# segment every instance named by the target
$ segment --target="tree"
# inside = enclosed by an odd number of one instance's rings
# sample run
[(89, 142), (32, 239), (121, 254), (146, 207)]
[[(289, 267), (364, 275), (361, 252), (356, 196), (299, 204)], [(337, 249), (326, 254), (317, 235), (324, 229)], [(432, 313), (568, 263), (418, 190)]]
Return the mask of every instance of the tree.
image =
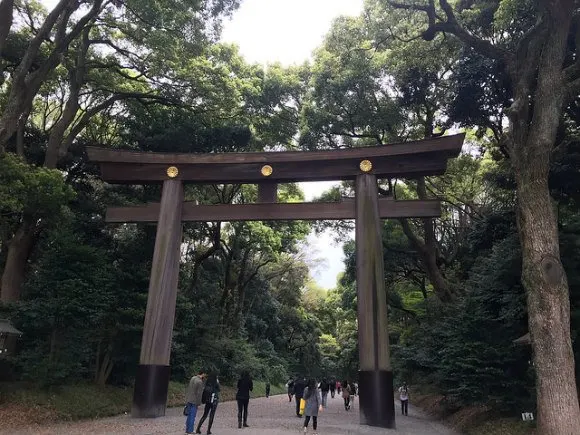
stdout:
[[(0, 154), (9, 149), (37, 164), (56, 169), (79, 136), (89, 126), (102, 125), (112, 131), (117, 123), (109, 122), (111, 118), (119, 118), (131, 99), (145, 106), (154, 104), (177, 105), (198, 111), (214, 109), (217, 99), (224, 107), (231, 93), (225, 92), (218, 96), (215, 91), (234, 81), (225, 73), (213, 74), (214, 80), (206, 80), (207, 71), (229, 57), (206, 51), (209, 42), (214, 40), (222, 18), (238, 6), (238, 0), (220, 0), (216, 1), (170, 0), (153, 4), (127, 2), (122, 4), (114, 1), (78, 2), (61, 0), (50, 13), (32, 1), (18, 4), (10, 10), (10, 18), (15, 11), (19, 23), (5, 39), (12, 47), (9, 53), (2, 52), (2, 73), (8, 80), (9, 85), (0, 107)], [(2, 248), (8, 250), (0, 284), (2, 302), (18, 300), (28, 260), (35, 244), (35, 239), (43, 228), (43, 220), (33, 215), (22, 216), (13, 236)], [(41, 120), (39, 129), (47, 135), (46, 142), (38, 151), (42, 158), (25, 148), (25, 130), (34, 125), (37, 118)], [(183, 94), (182, 89), (188, 86), (194, 90)], [(86, 11), (81, 7), (84, 2), (91, 5)], [(197, 56), (187, 56), (194, 51)]]
[[(476, 2), (451, 4), (446, 0), (409, 3), (386, 0), (377, 3), (401, 12), (397, 17), (401, 18), (411, 12), (411, 19), (417, 19), (417, 13), (427, 18), (427, 27), (419, 36), (428, 41), (434, 40), (441, 33), (454, 35), (463, 45), (466, 52), (473, 51), (495, 62), (509, 79), (505, 86), (512, 97), (509, 106), (502, 109), (510, 127), (501, 138), (501, 145), (508, 153), (514, 170), (517, 191), (518, 228), (522, 249), (522, 280), (527, 292), (529, 323), (537, 375), (538, 412), (540, 432), (548, 435), (573, 433), (580, 425), (580, 411), (575, 381), (574, 364), (570, 334), (570, 305), (568, 283), (560, 258), (557, 221), (548, 187), (549, 165), (554, 148), (558, 145), (557, 134), (564, 109), (577, 94), (580, 87), (580, 65), (577, 41), (577, 4), (571, 0), (535, 3), (506, 1), (487, 3)], [(552, 403), (560, 403), (563, 408), (556, 409)]]

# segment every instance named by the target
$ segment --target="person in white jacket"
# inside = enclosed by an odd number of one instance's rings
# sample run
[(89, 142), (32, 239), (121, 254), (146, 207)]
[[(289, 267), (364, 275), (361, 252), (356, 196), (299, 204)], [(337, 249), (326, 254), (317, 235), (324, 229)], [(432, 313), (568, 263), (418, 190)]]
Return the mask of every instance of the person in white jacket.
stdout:
[(399, 388), (399, 392), (401, 405), (402, 415), (408, 416), (408, 413), (409, 390), (407, 384), (404, 382), (402, 386)]

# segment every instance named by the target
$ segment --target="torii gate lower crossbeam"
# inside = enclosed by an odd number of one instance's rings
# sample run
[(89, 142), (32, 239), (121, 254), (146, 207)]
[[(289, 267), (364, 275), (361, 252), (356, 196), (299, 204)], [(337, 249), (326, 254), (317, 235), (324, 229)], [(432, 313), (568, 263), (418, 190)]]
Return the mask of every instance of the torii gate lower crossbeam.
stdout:
[[(390, 361), (386, 295), (384, 281), (381, 218), (434, 217), (441, 215), (438, 201), (409, 201), (379, 200), (377, 182), (378, 177), (411, 177), (444, 173), (447, 159), (455, 156), (460, 152), (464, 134), (410, 143), (345, 150), (310, 152), (245, 153), (190, 155), (128, 152), (88, 148), (89, 159), (100, 163), (102, 179), (117, 183), (163, 183), (161, 203), (134, 208), (109, 208), (106, 219), (111, 222), (158, 222), (139, 365), (136, 376), (132, 411), (133, 417), (157, 417), (165, 415), (170, 369), (169, 364), (177, 292), (183, 220), (196, 221), (222, 216), (223, 220), (316, 219), (346, 219), (356, 217), (357, 274), (360, 408), (360, 424), (390, 428), (395, 428), (393, 375)], [(328, 180), (356, 180), (356, 203), (275, 204), (277, 182)], [(257, 183), (259, 187), (259, 200), (262, 204), (246, 205), (199, 206), (183, 201), (185, 183)]]

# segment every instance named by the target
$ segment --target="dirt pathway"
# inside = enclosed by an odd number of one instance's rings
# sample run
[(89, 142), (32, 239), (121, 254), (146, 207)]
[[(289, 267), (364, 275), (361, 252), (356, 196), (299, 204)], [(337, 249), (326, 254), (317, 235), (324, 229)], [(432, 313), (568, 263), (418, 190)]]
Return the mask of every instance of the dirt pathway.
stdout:
[[(212, 432), (215, 435), (263, 435), (296, 434), (302, 433), (303, 420), (295, 416), (294, 402), (288, 403), (287, 396), (273, 396), (268, 399), (264, 398), (250, 400), (248, 423), (251, 427), (241, 430), (237, 428), (237, 411), (236, 404), (232, 402), (221, 403), (218, 408)], [(66, 423), (42, 427), (36, 426), (24, 428), (16, 431), (2, 431), (0, 421), (0, 435), (10, 434), (17, 435), (31, 434), (54, 435), (76, 435), (93, 434), (128, 435), (132, 434), (147, 435), (160, 434), (173, 435), (184, 434), (184, 418), (181, 414), (181, 409), (169, 409), (165, 417), (154, 419), (133, 419), (128, 416), (122, 416), (89, 421)], [(391, 430), (359, 426), (358, 397), (350, 411), (345, 411), (341, 398), (328, 399), (328, 407), (319, 417), (318, 434), (323, 435), (369, 434), (432, 435), (457, 435), (457, 433), (430, 419), (414, 407), (409, 407), (409, 416), (405, 417), (398, 414), (396, 418), (397, 430)], [(308, 433), (312, 433), (312, 426), (310, 429)]]

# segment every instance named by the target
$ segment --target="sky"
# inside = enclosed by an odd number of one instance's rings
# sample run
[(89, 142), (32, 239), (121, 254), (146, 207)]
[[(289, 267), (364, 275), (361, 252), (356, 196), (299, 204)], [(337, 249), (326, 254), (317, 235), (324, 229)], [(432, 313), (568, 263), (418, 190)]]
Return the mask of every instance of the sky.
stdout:
[(358, 15), (363, 9), (363, 0), (243, 0), (239, 9), (235, 12), (231, 21), (226, 23), (221, 37), (223, 41), (236, 43), (240, 47), (240, 51), (247, 61), (265, 64), (279, 62), (285, 65), (299, 64), (310, 58), (312, 51), (321, 44), (324, 36), (330, 28), (333, 19), (341, 15)]
[[(240, 52), (248, 62), (266, 65), (278, 62), (284, 65), (300, 64), (310, 59), (313, 51), (322, 43), (324, 36), (330, 28), (333, 19), (341, 15), (359, 15), (363, 7), (363, 0), (243, 0), (241, 6), (234, 14), (231, 20), (225, 23), (222, 35), (222, 41), (234, 43), (239, 46)], [(337, 277), (344, 269), (342, 245), (336, 245), (330, 232), (319, 234), (311, 233), (308, 238), (308, 250), (307, 257), (322, 260), (310, 269), (311, 275), (320, 286), (329, 289), (335, 287)], [(300, 183), (308, 202), (337, 183), (326, 182)]]

